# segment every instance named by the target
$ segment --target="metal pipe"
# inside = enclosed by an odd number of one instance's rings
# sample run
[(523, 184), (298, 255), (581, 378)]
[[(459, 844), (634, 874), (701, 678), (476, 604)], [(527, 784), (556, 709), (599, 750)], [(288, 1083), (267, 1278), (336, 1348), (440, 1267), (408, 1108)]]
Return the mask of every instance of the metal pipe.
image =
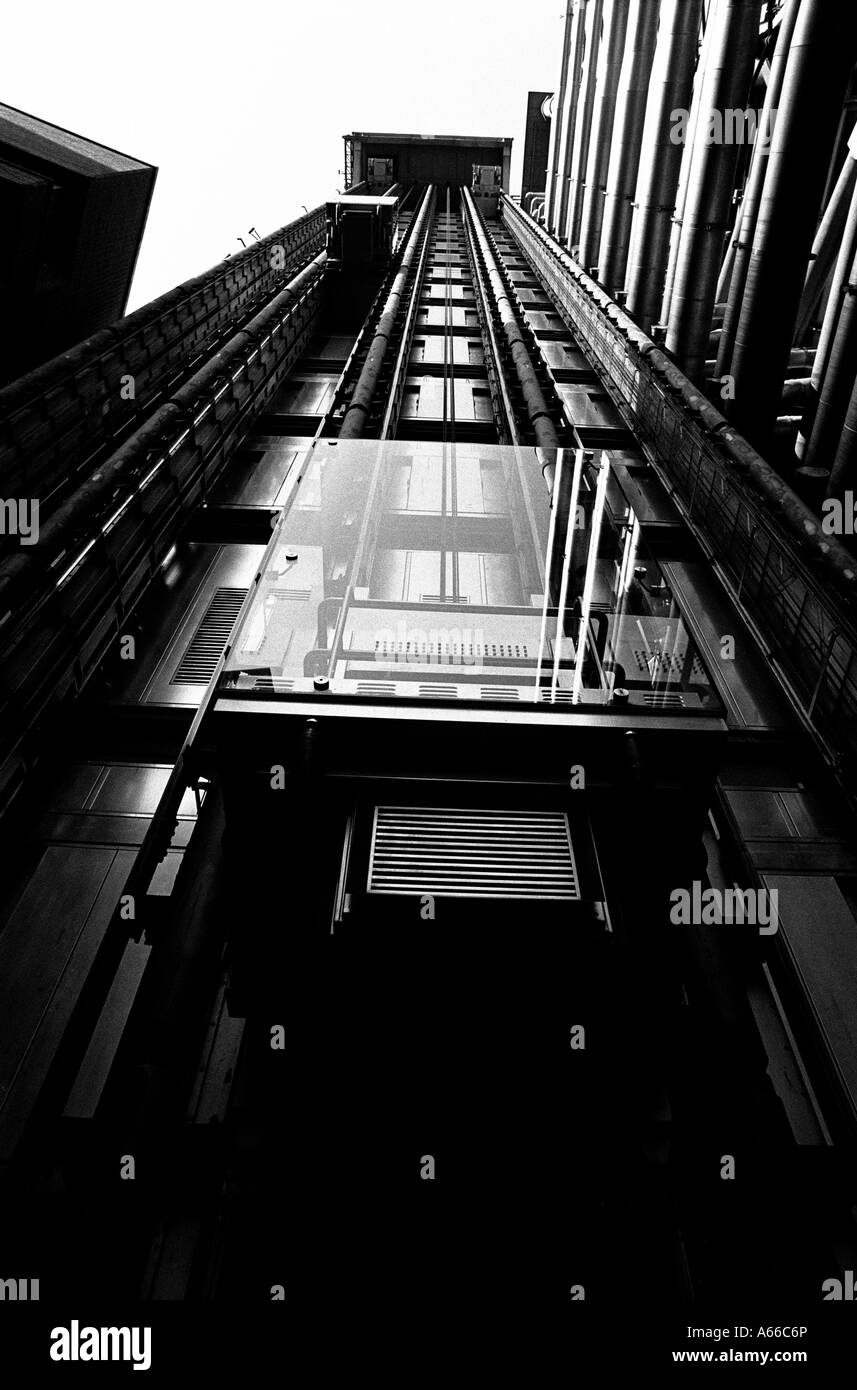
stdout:
[(649, 84), (656, 42), (659, 0), (632, 0), (625, 50), (619, 84), (610, 161), (605, 195), (601, 242), (598, 257), (599, 279), (611, 293), (623, 288), (633, 213), (633, 199), (636, 186)]
[(670, 237), (670, 242), (660, 319), (665, 332), (669, 317), (680, 246), (683, 221), (691, 170), (697, 154), (696, 133), (699, 125), (701, 105), (706, 73), (710, 57), (715, 26), (714, 21), (719, 0), (710, 0), (705, 13), (705, 25), (694, 77), (688, 124), (685, 134)]
[(844, 296), (822, 384), (818, 397), (818, 404), (812, 428), (804, 454), (804, 461), (807, 467), (828, 467), (840, 436), (857, 370), (857, 253), (855, 253), (847, 283), (844, 288)]
[(600, 244), (603, 215), (603, 198), (609, 165), (617, 93), (630, 4), (630, 0), (608, 0), (609, 4), (605, 19), (598, 69), (596, 104), (583, 193), (578, 258), (582, 264), (589, 265)]
[(718, 326), (722, 328), (728, 308), (728, 298), (734, 267), (736, 251), (741, 237), (743, 219), (744, 199), (742, 195), (737, 207), (732, 233), (729, 239), (726, 253), (717, 283), (715, 314), (720, 304), (719, 322)]
[(682, 155), (681, 144), (670, 139), (671, 117), (676, 110), (686, 110), (691, 99), (703, 0), (663, 0), (642, 142), (626, 282), (628, 307), (645, 331), (649, 331), (661, 305)]
[(556, 449), (560, 446), (559, 438), (526, 346), (521, 329), (469, 190), (465, 186), (462, 190), (464, 202), (475, 238), (479, 246), (485, 265), (490, 288), (509, 347), (530, 420), (534, 430), (537, 447)]
[[(642, 367), (641, 384), (643, 401), (651, 388), (652, 374), (663, 379), (686, 411), (691, 433), (697, 430), (696, 446), (704, 453), (731, 460), (772, 507), (782, 525), (851, 603), (857, 588), (857, 568), (853, 557), (836, 537), (825, 534), (818, 519), (771, 466), (738, 433), (674, 363), (612, 298), (512, 200), (501, 198), (503, 218), (515, 238), (533, 262), (539, 275), (573, 322), (585, 330), (584, 337), (600, 363), (612, 372), (617, 355)], [(651, 441), (657, 455), (661, 447), (656, 434)], [(606, 339), (600, 330), (608, 326)], [(650, 380), (644, 388), (642, 376)]]
[(603, 9), (603, 0), (590, 0), (585, 39), (585, 71), (583, 76), (571, 169), (568, 210), (564, 236), (565, 243), (571, 248), (575, 244), (580, 227), (586, 168), (590, 141), (597, 80), (597, 67), (601, 40)]
[(571, 40), (571, 54), (558, 164), (556, 194), (554, 208), (554, 229), (558, 240), (562, 238), (566, 222), (573, 150), (581, 85), (586, 16), (588, 0), (576, 0)]
[(846, 489), (857, 490), (857, 380), (855, 380), (837, 450), (830, 473), (827, 491), (827, 497), (841, 497)]
[[(735, 250), (726, 315), (714, 375), (719, 378), (730, 371), (735, 338), (742, 305), (750, 257), (770, 154), (770, 145), (757, 144), (754, 149), (742, 205), (740, 232), (735, 235)], [(777, 31), (776, 46), (771, 60), (767, 87), (761, 115), (761, 130), (769, 136), (776, 118), (789, 53), (801, 0), (786, 0), (786, 5)]]
[(411, 268), (420, 247), (424, 228), (433, 206), (435, 189), (433, 184), (425, 191), (419, 212), (411, 225), (399, 269), (395, 277), (348, 406), (343, 416), (338, 438), (358, 438), (362, 435), (371, 407), (397, 315), (401, 306)]
[(798, 408), (804, 408), (810, 403), (813, 397), (813, 391), (810, 377), (802, 378), (786, 379), (783, 384), (780, 406), (781, 412), (791, 414)]
[(824, 0), (802, 0), (788, 57), (736, 337), (731, 371), (736, 383), (731, 415), (750, 442), (763, 449), (773, 428), (826, 173), (817, 151), (829, 148), (834, 137), (857, 42), (857, 6), (831, 8)]
[(854, 139), (853, 134), (844, 163), (814, 240), (794, 333), (794, 342), (801, 343), (809, 329), (839, 250), (848, 220), (850, 203), (857, 183), (857, 159), (850, 149)]
[(857, 184), (853, 190), (846, 223), (833, 273), (831, 288), (816, 349), (816, 353), (812, 376), (813, 384), (818, 391), (824, 378), (854, 257), (857, 252)]
[(715, 15), (710, 58), (704, 76), (698, 133), (703, 136), (691, 167), (665, 346), (677, 357), (689, 377), (700, 384), (703, 378), (709, 329), (715, 297), (739, 151), (738, 144), (717, 143), (710, 137), (727, 110), (744, 109), (752, 75), (762, 0), (722, 0)]
[(574, 0), (569, 0), (565, 14), (559, 87), (554, 99), (549, 140), (549, 146), (545, 188), (546, 208), (546, 220), (551, 226), (554, 203), (556, 179), (558, 164), (561, 120), (565, 99), (570, 50), (571, 33), (574, 11)]

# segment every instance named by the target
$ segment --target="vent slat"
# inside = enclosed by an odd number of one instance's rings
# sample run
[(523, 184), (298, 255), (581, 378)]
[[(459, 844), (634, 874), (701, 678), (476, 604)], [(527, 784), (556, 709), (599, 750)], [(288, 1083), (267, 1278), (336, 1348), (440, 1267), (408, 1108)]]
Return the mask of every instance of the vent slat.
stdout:
[(185, 651), (171, 679), (171, 684), (208, 684), (229, 638), (247, 593), (246, 588), (218, 587)]
[(368, 892), (395, 894), (429, 893), (455, 897), (572, 901), (581, 899), (567, 816), (562, 811), (509, 811), (478, 808), (376, 807), (374, 821), (368, 883)]

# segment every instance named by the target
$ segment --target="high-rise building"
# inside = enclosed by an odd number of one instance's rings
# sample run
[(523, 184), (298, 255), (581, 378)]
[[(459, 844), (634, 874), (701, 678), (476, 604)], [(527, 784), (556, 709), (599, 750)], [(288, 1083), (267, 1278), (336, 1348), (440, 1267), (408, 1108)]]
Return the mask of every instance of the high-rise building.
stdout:
[[(285, 1296), (296, 1311), (456, 1302), (552, 1311), (582, 1301), (613, 1310), (620, 1294), (664, 1308), (716, 1297), (814, 1307), (852, 1266), (857, 1099), (854, 554), (822, 521), (820, 491), (775, 449), (765, 458), (720, 411), (734, 401), (765, 437), (783, 439), (780, 396), (808, 401), (826, 300), (819, 285), (801, 345), (771, 337), (781, 394), (746, 404), (761, 364), (746, 356), (710, 386), (719, 353), (740, 265), (732, 194), (760, 188), (755, 242), (789, 278), (796, 316), (811, 254), (833, 263), (822, 212), (826, 160), (853, 197), (854, 171), (833, 155), (848, 69), (823, 6), (738, 4), (700, 5), (570, 4), (543, 204), (511, 194), (509, 140), (357, 133), (346, 136), (347, 190), (2, 393), (5, 544), (0, 571), (3, 837), (10, 853), (0, 932), (0, 1142), (7, 1259), (100, 1297), (263, 1302)], [(783, 95), (774, 157), (697, 137), (669, 140), (671, 110), (728, 97), (727, 80), (783, 82), (799, 64), (805, 81), (826, 91), (800, 274), (764, 219), (791, 203), (782, 168), (803, 169), (804, 134)], [(770, 284), (754, 260), (746, 269), (734, 353), (753, 342)]]
[(0, 196), (3, 212), (0, 276), (4, 320), (0, 361), (0, 384), (10, 382), (123, 316), (157, 173), (154, 167), (0, 103)]

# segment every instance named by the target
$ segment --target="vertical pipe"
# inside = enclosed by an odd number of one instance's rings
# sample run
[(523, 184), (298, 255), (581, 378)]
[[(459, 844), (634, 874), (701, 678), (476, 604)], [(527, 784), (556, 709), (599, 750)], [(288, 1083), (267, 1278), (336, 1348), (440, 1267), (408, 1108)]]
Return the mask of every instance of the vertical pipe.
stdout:
[(551, 226), (554, 202), (560, 138), (561, 120), (565, 99), (570, 49), (570, 43), (574, 9), (574, 0), (568, 0), (566, 8), (561, 59), (560, 82), (553, 104), (545, 187), (545, 200), (546, 220)]
[(625, 50), (619, 84), (611, 152), (605, 196), (602, 234), (598, 259), (600, 280), (610, 294), (624, 287), (629, 242), (648, 91), (656, 40), (658, 15), (660, 0), (632, 0)]
[(567, 215), (571, 167), (581, 85), (586, 13), (589, 0), (576, 0), (571, 40), (571, 50), (565, 110), (559, 152), (555, 202), (555, 235), (559, 241), (563, 238)]
[(647, 334), (661, 306), (671, 229), (682, 157), (681, 144), (670, 139), (672, 113), (687, 109), (691, 98), (703, 0), (662, 0), (658, 38), (652, 72), (635, 199), (636, 206), (629, 250), (626, 284), (628, 308)]
[[(740, 237), (736, 236), (735, 252), (726, 314), (724, 319), (714, 375), (719, 378), (730, 370), (735, 338), (742, 305), (750, 258), (770, 151), (770, 143), (757, 143), (754, 149), (742, 206)], [(776, 46), (772, 57), (760, 125), (761, 132), (769, 139), (776, 118), (788, 57), (801, 0), (786, 0), (786, 7), (777, 30)]]
[(732, 370), (735, 381), (731, 415), (738, 429), (762, 452), (772, 435), (826, 172), (818, 150), (827, 150), (834, 138), (857, 41), (857, 6), (832, 7), (823, 0), (802, 0), (787, 63), (756, 228), (743, 303), (736, 334)]
[(661, 324), (666, 325), (669, 318), (679, 250), (690, 175), (694, 160), (697, 154), (696, 133), (699, 124), (702, 96), (715, 28), (714, 21), (719, 0), (708, 0), (706, 7), (705, 28), (694, 77), (692, 97), (683, 147), (671, 232), (663, 299), (660, 314)]
[(838, 447), (830, 474), (827, 492), (828, 497), (841, 497), (848, 488), (857, 493), (857, 381), (855, 381)]
[(857, 183), (857, 161), (850, 147), (814, 240), (794, 333), (794, 342), (800, 344), (808, 331), (839, 249), (847, 222), (852, 194)]
[(585, 40), (585, 69), (571, 167), (571, 177), (565, 235), (566, 243), (570, 249), (576, 244), (580, 227), (585, 176), (591, 133), (597, 78), (597, 68), (601, 38), (603, 7), (603, 0), (591, 0)]
[(813, 387), (818, 391), (823, 382), (842, 307), (851, 268), (857, 248), (857, 185), (853, 191), (846, 224), (833, 274), (831, 289), (822, 324), (811, 376)]
[[(725, 305), (728, 309), (728, 298), (734, 267), (736, 251), (741, 237), (744, 211), (744, 201), (743, 196), (737, 207), (734, 225), (718, 280), (715, 298), (716, 305)], [(725, 310), (720, 324), (721, 328), (725, 314)]]
[(630, 0), (609, 0), (602, 42), (603, 57), (599, 61), (596, 106), (586, 172), (586, 181), (583, 195), (578, 257), (581, 264), (588, 269), (599, 248), (603, 215), (603, 197), (609, 163), (617, 93), (630, 4)]
[[(762, 0), (722, 0), (715, 15), (710, 60), (706, 68), (701, 99), (698, 135), (702, 139), (690, 172), (666, 343), (690, 378), (699, 385), (704, 377), (711, 320), (738, 158), (738, 143), (726, 143), (725, 112), (744, 109), (752, 75)], [(721, 143), (711, 137), (721, 131)]]
[(852, 262), (822, 384), (819, 392), (817, 411), (804, 455), (805, 466), (828, 468), (835, 451), (846, 413), (850, 396), (857, 374), (857, 254)]

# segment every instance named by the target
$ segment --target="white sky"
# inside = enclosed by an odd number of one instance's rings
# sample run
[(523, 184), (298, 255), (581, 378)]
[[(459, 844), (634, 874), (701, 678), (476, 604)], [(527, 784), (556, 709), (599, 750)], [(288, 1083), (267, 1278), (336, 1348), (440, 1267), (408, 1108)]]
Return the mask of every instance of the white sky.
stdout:
[(553, 89), (558, 80), (565, 0), (325, 0), (135, 0), (27, 0), (5, 6), (0, 54), (0, 93), (5, 102), (157, 166), (159, 172), (128, 308), (132, 309), (236, 251), (252, 225), (263, 236), (330, 196), (342, 184), (343, 134), (355, 130), (385, 130), (435, 134), (512, 136), (512, 192), (519, 192), (527, 92)]

